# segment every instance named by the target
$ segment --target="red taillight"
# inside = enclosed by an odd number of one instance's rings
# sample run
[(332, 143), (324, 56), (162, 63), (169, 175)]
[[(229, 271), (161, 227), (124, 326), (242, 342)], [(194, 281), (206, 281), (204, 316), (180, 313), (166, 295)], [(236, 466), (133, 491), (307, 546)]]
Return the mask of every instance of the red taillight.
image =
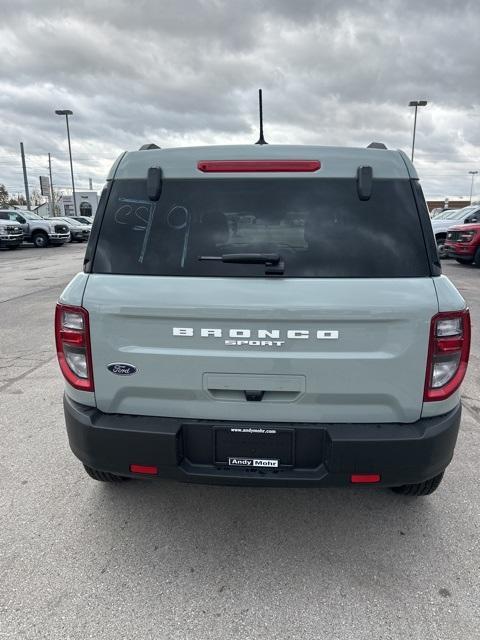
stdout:
[(157, 475), (158, 471), (158, 469), (156, 466), (152, 466), (135, 464), (131, 464), (130, 467), (130, 472), (135, 473), (151, 475)]
[(93, 373), (90, 342), (88, 313), (83, 307), (57, 304), (55, 316), (55, 331), (57, 355), (61, 370), (68, 383), (74, 388), (85, 391), (94, 391)]
[(424, 395), (424, 401), (437, 401), (447, 399), (458, 389), (465, 375), (468, 363), (470, 347), (470, 316), (469, 309), (457, 312), (442, 312), (432, 318), (431, 323)]
[(320, 160), (262, 160), (252, 161), (248, 160), (228, 161), (198, 161), (197, 168), (203, 172), (212, 172), (216, 173), (221, 172), (313, 172), (319, 170), (321, 166)]
[(380, 482), (381, 478), (380, 474), (352, 474), (350, 478), (352, 483), (376, 483)]

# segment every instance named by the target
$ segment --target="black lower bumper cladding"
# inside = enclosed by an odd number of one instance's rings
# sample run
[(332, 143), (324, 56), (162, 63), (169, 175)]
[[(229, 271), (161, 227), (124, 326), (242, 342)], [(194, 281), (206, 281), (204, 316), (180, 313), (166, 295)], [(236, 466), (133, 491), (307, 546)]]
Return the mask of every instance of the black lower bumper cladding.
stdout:
[[(449, 413), (408, 424), (261, 423), (186, 419), (115, 414), (105, 414), (94, 408), (78, 404), (65, 395), (64, 404), (67, 431), (72, 452), (85, 464), (99, 470), (125, 476), (139, 477), (129, 471), (132, 464), (157, 468), (156, 476), (190, 482), (241, 485), (284, 486), (344, 486), (350, 484), (353, 474), (375, 474), (380, 476), (379, 485), (394, 486), (423, 482), (441, 473), (450, 463), (456, 442), (461, 416), (460, 404)], [(253, 467), (249, 461), (256, 459), (260, 466)]]

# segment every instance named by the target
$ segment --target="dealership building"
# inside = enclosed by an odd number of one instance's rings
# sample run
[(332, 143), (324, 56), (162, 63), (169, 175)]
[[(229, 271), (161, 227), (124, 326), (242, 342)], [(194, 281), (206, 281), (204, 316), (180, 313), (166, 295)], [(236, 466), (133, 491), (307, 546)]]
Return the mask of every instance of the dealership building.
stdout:
[(91, 190), (87, 191), (75, 191), (77, 210), (75, 214), (74, 207), (73, 195), (62, 195), (59, 201), (60, 215), (65, 216), (70, 216), (77, 215), (87, 217), (93, 217), (97, 209), (99, 197), (96, 191)]

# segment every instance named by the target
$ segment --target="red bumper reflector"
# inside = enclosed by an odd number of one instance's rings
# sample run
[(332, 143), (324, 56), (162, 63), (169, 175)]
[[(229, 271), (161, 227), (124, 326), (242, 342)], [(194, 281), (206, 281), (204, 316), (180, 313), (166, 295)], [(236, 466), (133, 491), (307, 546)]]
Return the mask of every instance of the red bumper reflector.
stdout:
[(381, 478), (380, 474), (352, 474), (350, 479), (352, 483), (375, 483), (380, 482)]
[(159, 469), (155, 466), (150, 466), (134, 464), (130, 464), (130, 472), (135, 473), (153, 475), (157, 475)]
[(255, 161), (245, 160), (239, 160), (237, 161), (198, 161), (197, 168), (203, 172), (304, 172), (313, 172), (319, 170), (321, 166), (320, 160), (259, 160)]

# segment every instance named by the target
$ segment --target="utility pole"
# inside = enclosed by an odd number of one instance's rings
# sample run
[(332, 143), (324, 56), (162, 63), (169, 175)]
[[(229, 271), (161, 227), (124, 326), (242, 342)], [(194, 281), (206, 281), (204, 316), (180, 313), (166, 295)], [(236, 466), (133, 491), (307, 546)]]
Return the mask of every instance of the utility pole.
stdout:
[(473, 189), (474, 185), (474, 179), (475, 177), (478, 173), (478, 171), (469, 171), (468, 173), (472, 176), (471, 180), (470, 197), (470, 206), (472, 202)]
[(29, 193), (27, 173), (25, 160), (24, 147), (23, 142), (20, 142), (20, 146), (22, 163), (25, 190), (25, 194), (27, 202), (27, 206), (28, 210), (31, 210), (30, 196)]
[(93, 190), (92, 182), (92, 178), (89, 178), (89, 190)]
[(55, 209), (54, 194), (52, 177), (51, 160), (51, 155), (52, 154), (48, 153), (49, 174), (50, 182), (50, 199), (51, 203), (50, 210), (51, 217), (55, 217)]

